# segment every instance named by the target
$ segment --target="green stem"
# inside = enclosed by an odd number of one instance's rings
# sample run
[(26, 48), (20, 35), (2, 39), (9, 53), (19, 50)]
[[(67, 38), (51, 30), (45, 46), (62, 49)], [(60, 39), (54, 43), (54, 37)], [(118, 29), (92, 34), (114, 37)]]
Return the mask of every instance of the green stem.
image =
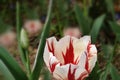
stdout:
[(87, 3), (87, 0), (83, 0), (83, 6), (84, 12), (84, 16), (87, 17), (88, 15)]
[(17, 33), (17, 38), (19, 43), (20, 41), (20, 30), (19, 23), (20, 25), (19, 20), (19, 6), (20, 8), (19, 2), (16, 2), (16, 21)]
[(27, 58), (26, 65), (27, 73), (29, 80), (31, 80), (31, 72), (30, 63), (29, 54), (27, 50), (26, 51), (26, 60)]
[[(63, 36), (61, 28), (62, 26), (60, 22), (60, 20), (59, 15), (56, 15), (58, 23), (58, 25), (60, 36)], [(58, 14), (58, 13), (57, 12), (57, 14)]]
[(19, 18), (20, 14), (20, 6), (19, 2), (16, 2), (16, 21), (17, 33), (18, 47), (20, 51), (20, 56), (25, 67), (26, 65), (26, 58), (25, 51), (22, 47), (20, 43), (20, 30), (21, 32), (20, 23), (20, 16)]

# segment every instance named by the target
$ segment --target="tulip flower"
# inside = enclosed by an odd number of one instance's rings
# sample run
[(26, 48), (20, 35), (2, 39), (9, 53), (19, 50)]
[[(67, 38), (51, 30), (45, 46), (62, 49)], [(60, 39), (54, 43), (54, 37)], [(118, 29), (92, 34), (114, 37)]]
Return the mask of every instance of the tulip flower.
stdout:
[(30, 36), (34, 36), (38, 34), (42, 28), (42, 23), (38, 20), (28, 20), (24, 23), (24, 27)]
[(78, 38), (82, 37), (81, 36), (81, 32), (79, 28), (77, 27), (67, 27), (69, 28), (65, 28), (63, 32), (64, 36), (68, 35)]
[(16, 34), (14, 32), (10, 31), (5, 33), (4, 33), (0, 35), (0, 45), (7, 47), (8, 47), (14, 44), (14, 43), (16, 39)]
[(43, 56), (44, 60), (46, 64), (46, 65), (52, 74), (55, 79), (58, 80), (84, 80), (87, 76), (88, 78), (88, 76), (94, 67), (97, 60), (97, 50), (95, 46), (96, 45), (91, 44), (90, 36), (86, 36), (82, 37), (79, 39), (78, 39), (74, 37), (68, 36), (66, 36), (64, 37), (58, 41), (57, 41), (55, 37), (52, 37), (47, 39), (45, 48)]

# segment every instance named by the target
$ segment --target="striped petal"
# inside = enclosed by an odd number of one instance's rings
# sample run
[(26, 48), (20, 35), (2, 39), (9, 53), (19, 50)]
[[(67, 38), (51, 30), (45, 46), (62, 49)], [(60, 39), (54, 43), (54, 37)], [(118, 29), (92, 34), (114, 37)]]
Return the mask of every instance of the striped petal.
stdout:
[(53, 73), (53, 77), (57, 79), (58, 80), (67, 80), (68, 73), (69, 67), (70, 64), (65, 65), (61, 66), (60, 65), (59, 63), (56, 67), (54, 72)]
[(87, 48), (88, 43), (89, 45), (90, 40), (90, 36), (85, 36), (79, 39), (76, 39), (73, 41), (74, 51), (75, 60), (81, 56), (81, 54), (85, 52)]
[(91, 45), (90, 51), (90, 55), (91, 55), (89, 58), (89, 66), (90, 70), (89, 68), (90, 72), (94, 67), (97, 60), (97, 50), (95, 46), (96, 45)]
[[(46, 45), (45, 45), (44, 54), (43, 55), (44, 60), (47, 66), (49, 66), (50, 55), (52, 54), (52, 55), (54, 55), (54, 47), (55, 47), (56, 39), (55, 37), (48, 38), (46, 42)], [(52, 53), (50, 54), (50, 53)]]
[[(55, 48), (55, 54), (56, 52), (55, 56), (56, 56), (58, 60), (61, 60), (59, 61), (63, 64), (67, 64), (66, 63), (74, 61), (74, 54), (73, 50), (74, 52), (73, 48), (74, 50), (73, 43), (74, 39), (76, 39), (76, 38), (68, 36), (66, 36), (64, 37), (57, 42)], [(67, 60), (73, 60), (71, 61), (65, 61)], [(66, 59), (67, 58), (69, 59)]]

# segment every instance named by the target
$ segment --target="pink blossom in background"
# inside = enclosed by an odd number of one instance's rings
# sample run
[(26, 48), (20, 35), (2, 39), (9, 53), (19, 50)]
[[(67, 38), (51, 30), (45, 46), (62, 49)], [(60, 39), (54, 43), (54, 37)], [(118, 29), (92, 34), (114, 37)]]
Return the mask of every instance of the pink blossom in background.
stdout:
[(16, 34), (14, 32), (10, 31), (8, 32), (7, 32), (3, 34), (0, 35), (0, 45), (7, 47), (12, 46), (15, 42), (16, 38)]
[(82, 33), (81, 32), (79, 28), (77, 27), (67, 27), (69, 28), (65, 28), (63, 32), (64, 36), (68, 35), (78, 38), (80, 38)]
[(41, 32), (42, 27), (42, 23), (38, 20), (27, 20), (26, 22), (25, 20), (24, 27), (30, 36), (37, 36), (35, 35), (39, 34), (40, 30)]
[(58, 41), (57, 41), (55, 37), (52, 37), (47, 39), (45, 48), (43, 57), (46, 64), (46, 65), (52, 74), (55, 79), (56, 77), (56, 80), (83, 80), (87, 77), (88, 77), (90, 73), (94, 67), (97, 60), (97, 50), (94, 44), (91, 44), (91, 41), (90, 36), (85, 36), (80, 38), (80, 39), (74, 37), (68, 36), (66, 36), (64, 37)]

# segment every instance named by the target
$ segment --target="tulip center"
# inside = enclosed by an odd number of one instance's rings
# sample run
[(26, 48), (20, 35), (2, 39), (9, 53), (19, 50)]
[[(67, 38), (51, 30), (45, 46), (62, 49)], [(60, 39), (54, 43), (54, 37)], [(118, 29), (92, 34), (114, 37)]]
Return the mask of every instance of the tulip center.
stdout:
[(66, 50), (66, 53), (63, 53), (62, 51), (62, 55), (64, 60), (64, 64), (69, 64), (70, 63), (75, 64), (79, 63), (78, 62), (77, 58), (75, 61), (74, 59), (75, 55), (74, 57), (74, 49), (73, 45), (73, 41), (70, 37), (70, 41), (69, 46)]

